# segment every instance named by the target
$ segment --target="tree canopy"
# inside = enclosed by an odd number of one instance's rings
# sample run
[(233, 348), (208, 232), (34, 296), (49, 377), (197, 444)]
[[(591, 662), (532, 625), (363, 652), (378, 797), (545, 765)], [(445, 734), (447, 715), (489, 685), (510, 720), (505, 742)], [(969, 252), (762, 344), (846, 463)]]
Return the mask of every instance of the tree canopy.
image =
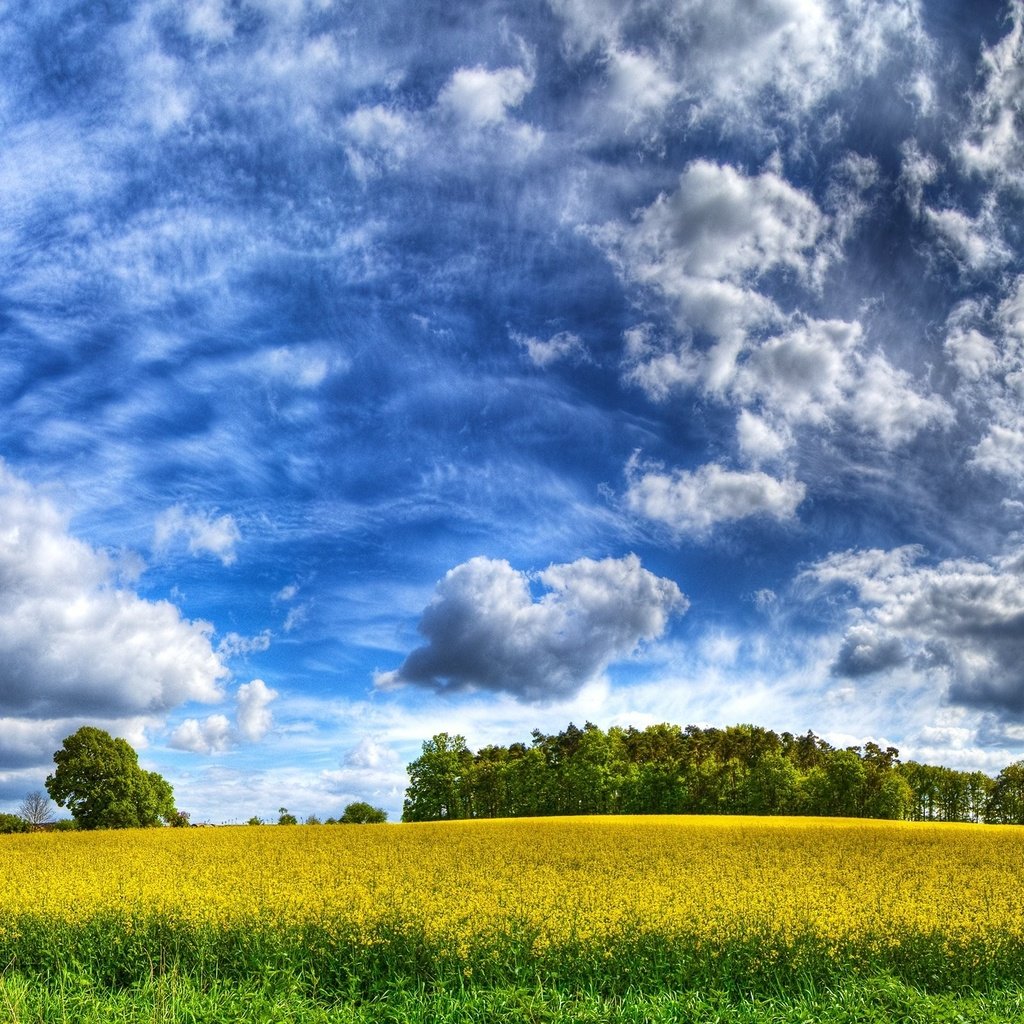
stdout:
[(530, 743), (485, 746), (473, 754), (462, 736), (440, 733), (424, 743), (421, 756), (408, 765), (409, 781), (402, 818), (405, 822), (459, 818), (618, 813), (791, 814), (955, 821), (1024, 821), (1024, 764), (1007, 767), (995, 781), (986, 774), (900, 761), (898, 749), (873, 743), (837, 749), (810, 731), (800, 736), (747, 724), (720, 728), (659, 724), (642, 729), (612, 727), (606, 731), (589, 722), (581, 729), (572, 723), (556, 735), (533, 731)]
[(123, 738), (116, 738), (96, 727), (84, 726), (63, 741), (62, 748), (54, 754), (56, 769), (46, 780), (45, 785), (50, 797), (60, 806), (68, 808), (77, 825), (83, 829), (148, 827), (171, 822), (176, 816), (172, 787), (161, 775), (140, 768), (135, 750)]
[(355, 801), (346, 806), (340, 820), (340, 824), (382, 824), (387, 822), (387, 811), (363, 801)]

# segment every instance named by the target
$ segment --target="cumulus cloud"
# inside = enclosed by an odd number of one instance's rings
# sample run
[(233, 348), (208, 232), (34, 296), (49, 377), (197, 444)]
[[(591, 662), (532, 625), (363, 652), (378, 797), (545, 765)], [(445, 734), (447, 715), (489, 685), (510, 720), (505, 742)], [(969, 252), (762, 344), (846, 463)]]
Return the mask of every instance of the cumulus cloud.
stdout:
[(158, 516), (154, 525), (154, 548), (160, 552), (168, 551), (178, 540), (184, 540), (191, 555), (210, 554), (218, 558), (225, 566), (233, 564), (236, 559), (235, 546), (242, 537), (233, 516), (224, 515), (214, 518), (213, 514), (187, 512), (183, 505), (176, 505), (167, 509)]
[(806, 489), (801, 482), (791, 479), (777, 479), (761, 471), (734, 471), (714, 463), (705, 465), (692, 472), (678, 469), (668, 473), (658, 467), (643, 464), (635, 456), (627, 468), (628, 484), (626, 502), (630, 509), (647, 519), (666, 524), (676, 533), (705, 537), (716, 524), (757, 516), (783, 521), (795, 518), (797, 508), (804, 498)]
[(0, 464), (0, 697), (7, 713), (37, 718), (99, 713), (108, 717), (161, 713), (191, 700), (214, 702), (221, 698), (220, 682), (228, 672), (211, 645), (211, 626), (182, 619), (179, 610), (166, 601), (148, 601), (117, 585), (116, 565), (110, 558), (70, 534), (66, 518), (46, 499)]
[[(901, 445), (925, 427), (952, 423), (952, 411), (940, 396), (924, 393), (906, 372), (892, 365), (880, 351), (868, 351), (860, 322), (817, 318), (783, 310), (761, 289), (760, 279), (785, 273), (809, 289), (815, 288), (826, 268), (837, 258), (840, 242), (864, 208), (860, 197), (876, 179), (875, 163), (851, 156), (840, 162), (832, 197), (833, 215), (826, 214), (810, 197), (787, 183), (773, 168), (749, 177), (731, 167), (696, 160), (682, 173), (676, 192), (661, 196), (628, 225), (606, 226), (593, 234), (626, 280), (652, 289), (675, 306), (680, 333), (678, 337), (659, 335), (646, 323), (625, 332), (624, 377), (659, 402), (677, 392), (697, 386), (716, 399), (742, 408), (763, 426), (758, 438), (751, 418), (743, 422), (750, 452), (791, 438), (793, 425), (829, 426), (840, 420), (878, 438), (885, 446)], [(708, 347), (697, 346), (694, 337), (709, 334), (714, 342)]]
[[(885, 60), (915, 44), (922, 34), (914, 5), (848, 0), (832, 4), (821, 0), (773, 0), (753, 6), (738, 0), (685, 0), (675, 3), (634, 0), (549, 0), (564, 21), (566, 42), (575, 53), (602, 52), (607, 58), (631, 50), (637, 37), (656, 38), (659, 45), (646, 59), (657, 66), (646, 75), (675, 84), (675, 91), (689, 102), (692, 118), (714, 119), (725, 128), (757, 128), (766, 109), (775, 117), (806, 113), (829, 94), (878, 69)], [(614, 96), (617, 67), (609, 67), (609, 87)]]
[(175, 728), (170, 737), (170, 744), (173, 748), (198, 753), (208, 754), (221, 752), (230, 748), (233, 743), (234, 731), (228, 718), (222, 714), (213, 714), (202, 720), (191, 718), (185, 720)]
[(493, 71), (480, 66), (470, 68), (461, 68), (455, 71), (438, 96), (438, 106), (451, 113), (462, 122), (476, 126), (500, 124), (506, 120), (509, 111), (519, 106), (533, 86), (533, 75), (524, 69), (516, 67), (501, 68)]
[(1012, 254), (1000, 236), (999, 220), (991, 204), (987, 204), (978, 217), (972, 218), (962, 211), (954, 208), (938, 210), (926, 206), (922, 212), (926, 222), (947, 250), (966, 270), (980, 270), (1000, 265), (1011, 259)]
[(853, 618), (832, 665), (838, 675), (861, 676), (907, 666), (931, 676), (945, 687), (948, 698), (955, 703), (1016, 716), (1024, 715), (1024, 551), (985, 561), (950, 559), (929, 566), (918, 547), (903, 548), (846, 552), (830, 556), (810, 568), (805, 575), (823, 587), (846, 587), (855, 600)]
[(279, 694), (258, 678), (239, 686), (235, 696), (235, 719), (234, 724), (222, 713), (213, 714), (203, 719), (187, 718), (172, 731), (169, 744), (174, 748), (204, 754), (220, 753), (231, 749), (242, 743), (258, 742), (269, 732), (273, 724), (273, 717), (270, 706)]
[(947, 319), (947, 334), (944, 346), (951, 361), (963, 379), (969, 382), (975, 382), (986, 378), (997, 365), (1000, 358), (999, 350), (993, 340), (980, 330), (984, 315), (983, 306), (975, 300), (966, 300), (955, 306)]
[(789, 184), (773, 170), (749, 177), (728, 165), (696, 159), (681, 173), (675, 192), (661, 195), (642, 213), (636, 223), (611, 234), (621, 261), (630, 278), (653, 285), (673, 297), (684, 282), (726, 281), (736, 285), (776, 268), (789, 270), (805, 279), (812, 272), (816, 244), (828, 225), (825, 216), (810, 197)]
[(747, 409), (742, 409), (737, 422), (737, 441), (740, 451), (755, 466), (763, 462), (779, 458), (791, 444), (791, 437), (786, 427), (772, 424), (763, 417), (756, 414)]
[(259, 679), (255, 679), (250, 682), (242, 685), (238, 688), (236, 717), (238, 732), (242, 739), (252, 742), (262, 739), (271, 728), (273, 721), (270, 705), (279, 694)]
[[(688, 604), (675, 582), (644, 570), (635, 554), (621, 558), (587, 559), (556, 565), (532, 575), (514, 569), (507, 561), (477, 557), (454, 568), (437, 585), (435, 595), (423, 614), (418, 628), (428, 642), (411, 653), (397, 671), (378, 675), (378, 685), (388, 687), (409, 682), (442, 690), (476, 689), (503, 692), (535, 702), (570, 697), (616, 660), (629, 657), (642, 642), (656, 639), (664, 632), (671, 614), (684, 612)], [(532, 581), (548, 590), (537, 600), (531, 593)]]

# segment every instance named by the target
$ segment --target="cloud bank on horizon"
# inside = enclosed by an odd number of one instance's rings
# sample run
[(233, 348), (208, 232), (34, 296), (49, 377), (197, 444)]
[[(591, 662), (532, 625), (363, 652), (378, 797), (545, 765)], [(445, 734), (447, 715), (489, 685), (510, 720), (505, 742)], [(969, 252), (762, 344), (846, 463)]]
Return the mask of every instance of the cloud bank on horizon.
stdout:
[(893, 742), (909, 757), (992, 771), (1024, 755), (1024, 1), (880, 0), (616, 0), (353, 5), (349, 0), (144, 0), (99, 6), (44, 2), (10, 14), (1, 35), (5, 145), (0, 161), (0, 401), (0, 800), (14, 806), (42, 781), (61, 738), (86, 721), (129, 737), (196, 816), (231, 821), (274, 809), (331, 815), (352, 798), (400, 809), (405, 764), (434, 730), (462, 731), (472, 745), (510, 741), (578, 719), (610, 724), (753, 722), (849, 742)]

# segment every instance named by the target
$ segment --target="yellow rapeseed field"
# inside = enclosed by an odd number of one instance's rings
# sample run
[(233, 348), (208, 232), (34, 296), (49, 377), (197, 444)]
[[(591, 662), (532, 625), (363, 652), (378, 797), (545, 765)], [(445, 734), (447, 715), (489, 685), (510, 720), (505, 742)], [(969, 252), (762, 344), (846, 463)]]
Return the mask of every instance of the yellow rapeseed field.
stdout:
[(129, 928), (152, 917), (208, 929), (235, 927), (269, 929), (305, 924), (373, 943), (381, 925), (414, 929), (429, 939), (463, 949), (502, 934), (530, 935), (538, 951), (566, 941), (604, 941), (649, 932), (697, 943), (770, 936), (784, 942), (810, 937), (828, 944), (866, 936), (895, 947), (916, 935), (943, 936), (956, 945), (993, 936), (1024, 938), (1024, 828), (788, 818), (696, 817), (604, 817), (367, 826), (238, 827), (4, 836), (0, 844), (0, 936), (28, 916), (73, 924), (114, 912)]

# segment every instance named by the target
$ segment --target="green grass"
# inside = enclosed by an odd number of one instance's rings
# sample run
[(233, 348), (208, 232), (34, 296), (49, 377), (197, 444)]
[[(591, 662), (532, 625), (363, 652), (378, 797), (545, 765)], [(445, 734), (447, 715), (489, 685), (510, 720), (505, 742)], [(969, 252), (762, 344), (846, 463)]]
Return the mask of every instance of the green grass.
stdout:
[(1024, 980), (1018, 974), (1024, 955), (1019, 943), (988, 938), (983, 945), (951, 948), (941, 935), (924, 937), (895, 949), (881, 949), (868, 938), (837, 951), (812, 942), (792, 947), (774, 947), (764, 939), (696, 947), (641, 933), (599, 946), (581, 943), (536, 953), (528, 933), (496, 936), (459, 956), (399, 927), (380, 935), (381, 942), (371, 946), (315, 928), (219, 931), (156, 918), (141, 921), (100, 917), (75, 926), (27, 917), (11, 926), (0, 942), (0, 1024), (135, 1024), (256, 1024), (371, 1024), (530, 1024), (534, 1022), (623, 1022), (627, 1024), (849, 1024), (1010, 1022), (1024, 1019)]
[(312, 1000), (306, 995), (258, 985), (213, 984), (204, 988), (176, 975), (167, 975), (118, 990), (83, 985), (70, 976), (47, 986), (14, 973), (0, 977), (0, 1019), (6, 1024), (246, 1024), (500, 1024), (724, 1024), (930, 1024), (934, 1022), (973, 1024), (1019, 1021), (1024, 1015), (1024, 991), (1015, 988), (988, 993), (926, 993), (888, 977), (853, 980), (838, 988), (756, 998), (718, 992), (628, 992), (618, 998), (541, 988), (444, 991), (397, 991), (390, 996), (360, 1003)]

